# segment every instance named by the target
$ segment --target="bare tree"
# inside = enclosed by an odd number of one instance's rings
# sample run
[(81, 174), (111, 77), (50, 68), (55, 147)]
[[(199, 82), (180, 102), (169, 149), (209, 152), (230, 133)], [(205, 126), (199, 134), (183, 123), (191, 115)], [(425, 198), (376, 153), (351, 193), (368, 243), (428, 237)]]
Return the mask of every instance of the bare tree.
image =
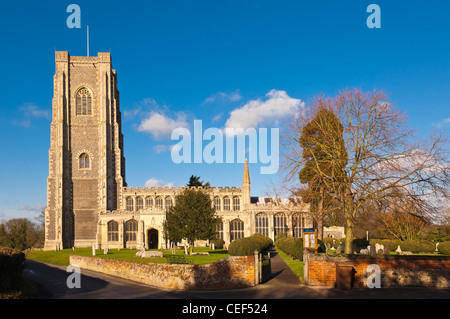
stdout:
[[(299, 143), (300, 134), (303, 128), (315, 115), (318, 109), (325, 108), (333, 111), (340, 121), (344, 128), (343, 136), (348, 157), (343, 176), (329, 176), (317, 161), (316, 173), (323, 176), (327, 191), (336, 198), (345, 214), (346, 226), (346, 240), (345, 253), (352, 253), (352, 247), (355, 219), (363, 204), (369, 200), (388, 199), (394, 192), (422, 205), (425, 203), (429, 212), (435, 212), (439, 205), (428, 202), (432, 199), (449, 199), (450, 168), (448, 152), (445, 148), (447, 142), (443, 135), (432, 134), (428, 139), (422, 140), (415, 136), (415, 132), (407, 127), (407, 116), (395, 108), (386, 94), (380, 91), (364, 92), (358, 89), (341, 91), (335, 98), (325, 98), (321, 96), (314, 99), (309, 107), (299, 110), (288, 125), (283, 141), (283, 163), (287, 173), (287, 181), (295, 182), (299, 171), (305, 164), (301, 155), (302, 149)], [(339, 160), (342, 156), (340, 148), (329, 148), (330, 157)], [(322, 134), (328, 134), (328, 130), (323, 130)]]

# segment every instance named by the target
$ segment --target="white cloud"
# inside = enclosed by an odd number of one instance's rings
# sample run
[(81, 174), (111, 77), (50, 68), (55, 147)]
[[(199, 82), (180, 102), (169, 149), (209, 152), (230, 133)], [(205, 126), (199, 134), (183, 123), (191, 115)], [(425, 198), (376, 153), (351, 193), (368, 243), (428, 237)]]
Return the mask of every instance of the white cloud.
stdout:
[(213, 94), (207, 98), (206, 98), (202, 104), (206, 104), (211, 103), (218, 101), (227, 102), (234, 102), (238, 101), (242, 99), (242, 97), (240, 94), (239, 90), (235, 90), (234, 92), (228, 93), (222, 92), (218, 92)]
[(20, 205), (18, 209), (22, 211), (29, 211), (36, 212), (40, 212), (47, 206), (43, 204), (37, 204), (35, 205), (31, 205), (33, 206), (27, 205)]
[(288, 116), (293, 114), (299, 106), (303, 107), (304, 103), (300, 99), (290, 98), (285, 91), (273, 89), (265, 95), (266, 99), (251, 100), (241, 107), (233, 110), (225, 124), (225, 128), (240, 128), (244, 129), (261, 127), (263, 125), (270, 125), (272, 126), (277, 124), (277, 122)]
[(188, 127), (188, 124), (186, 120), (186, 116), (184, 112), (179, 112), (175, 114), (175, 119), (173, 119), (163, 113), (151, 111), (147, 118), (143, 119), (137, 129), (140, 132), (146, 132), (152, 134), (155, 139), (161, 139), (170, 137), (172, 132), (175, 128), (182, 127)]
[(31, 103), (26, 103), (18, 109), (22, 112), (23, 112), (26, 117), (43, 118), (50, 119), (51, 115), (49, 110), (43, 110), (41, 109), (37, 106)]
[(168, 150), (169, 148), (169, 146), (161, 144), (155, 146), (154, 145), (153, 150), (158, 154), (162, 153)]
[(447, 126), (450, 125), (450, 118), (446, 118), (441, 121), (437, 123), (434, 123), (431, 125), (438, 128), (442, 128)]
[(146, 187), (158, 187), (162, 186), (173, 187), (173, 183), (169, 182), (170, 183), (166, 183), (162, 180), (154, 178), (150, 178), (150, 179), (146, 181), (145, 186)]

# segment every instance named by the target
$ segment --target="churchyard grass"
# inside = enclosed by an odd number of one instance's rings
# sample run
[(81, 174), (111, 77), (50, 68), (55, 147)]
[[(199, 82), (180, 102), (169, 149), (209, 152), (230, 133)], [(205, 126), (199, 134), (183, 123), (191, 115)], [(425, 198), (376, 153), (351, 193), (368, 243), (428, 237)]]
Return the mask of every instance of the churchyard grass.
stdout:
[[(88, 256), (92, 256), (92, 248), (75, 248), (73, 252), (72, 249), (66, 249), (59, 251), (31, 251), (25, 254), (27, 259), (56, 265), (65, 266), (69, 266), (69, 259), (70, 255)], [(96, 257), (101, 258), (110, 258), (138, 262), (166, 263), (167, 261), (166, 257), (173, 254), (171, 250), (158, 250), (164, 252), (164, 257), (160, 258), (141, 258), (136, 256), (136, 253), (140, 250), (128, 249), (109, 249), (108, 254), (105, 255), (103, 250), (96, 250)], [(209, 252), (209, 255), (201, 255), (189, 256), (189, 259), (195, 264), (208, 264), (219, 260), (228, 257), (228, 250), (216, 250), (212, 251), (207, 247), (196, 247), (193, 252)], [(175, 252), (176, 255), (184, 255), (184, 249), (177, 249)]]
[(304, 282), (303, 271), (303, 261), (299, 260), (293, 260), (293, 258), (285, 253), (281, 250), (280, 249), (276, 249), (277, 253), (294, 273), (299, 279), (301, 284), (305, 283)]

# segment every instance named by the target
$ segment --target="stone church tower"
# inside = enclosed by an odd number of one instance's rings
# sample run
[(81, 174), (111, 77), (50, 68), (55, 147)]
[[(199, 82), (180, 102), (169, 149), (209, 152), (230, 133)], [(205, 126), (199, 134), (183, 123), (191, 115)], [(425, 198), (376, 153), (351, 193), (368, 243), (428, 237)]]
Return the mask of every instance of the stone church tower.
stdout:
[(117, 89), (117, 73), (112, 68), (110, 53), (100, 53), (94, 57), (71, 57), (68, 52), (57, 51), (55, 55), (56, 71), (54, 77), (54, 96), (52, 102), (51, 145), (49, 151), (49, 176), (47, 182), (47, 208), (45, 214), (45, 249), (59, 250), (64, 248), (90, 246), (96, 243), (99, 211), (118, 209), (121, 205), (122, 193), (125, 186), (125, 159), (123, 153), (123, 136), (121, 130), (121, 116), (119, 104), (119, 93)]

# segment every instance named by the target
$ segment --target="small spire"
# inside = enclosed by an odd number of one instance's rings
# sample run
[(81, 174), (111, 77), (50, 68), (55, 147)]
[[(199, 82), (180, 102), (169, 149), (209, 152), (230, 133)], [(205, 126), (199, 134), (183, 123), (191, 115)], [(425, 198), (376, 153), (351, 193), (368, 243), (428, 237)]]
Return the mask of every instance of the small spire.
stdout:
[(245, 160), (244, 170), (243, 179), (243, 185), (247, 185), (248, 184), (249, 186), (250, 182), (250, 178), (248, 164), (247, 157)]

